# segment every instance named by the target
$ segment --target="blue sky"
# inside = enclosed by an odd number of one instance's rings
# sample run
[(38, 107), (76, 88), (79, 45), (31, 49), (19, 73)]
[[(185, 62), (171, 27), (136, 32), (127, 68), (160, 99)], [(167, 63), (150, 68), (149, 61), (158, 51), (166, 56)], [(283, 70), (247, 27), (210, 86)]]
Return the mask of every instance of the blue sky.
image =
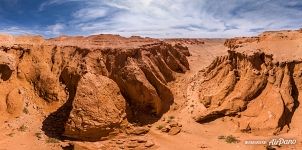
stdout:
[(226, 37), (255, 35), (266, 30), (295, 29), (302, 28), (302, 0), (0, 0), (0, 33), (19, 34), (39, 34), (47, 37), (51, 37), (63, 35), (86, 35), (106, 33), (119, 34), (126, 36), (136, 35), (165, 38), (166, 37)]

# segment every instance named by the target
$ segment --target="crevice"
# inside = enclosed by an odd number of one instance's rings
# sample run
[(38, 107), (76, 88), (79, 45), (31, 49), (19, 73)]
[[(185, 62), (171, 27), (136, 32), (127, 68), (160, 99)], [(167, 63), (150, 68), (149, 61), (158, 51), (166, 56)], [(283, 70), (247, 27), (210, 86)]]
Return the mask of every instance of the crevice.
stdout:
[(169, 110), (171, 105), (173, 104), (174, 100), (173, 94), (172, 93), (169, 89), (169, 88), (164, 85), (153, 73), (150, 68), (146, 66), (146, 68), (142, 67), (141, 68), (141, 69), (144, 73), (145, 76), (148, 81), (155, 89), (157, 94), (160, 98), (161, 102), (161, 112), (157, 115), (161, 115)]
[(294, 69), (296, 65), (296, 63), (293, 63), (289, 65), (289, 69), (290, 83), (292, 87), (291, 95), (294, 101), (294, 105), (293, 106), (292, 111), (290, 110), (285, 106), (284, 106), (285, 108), (283, 114), (283, 115), (279, 121), (279, 123), (278, 123), (281, 128), (281, 129), (285, 126), (287, 125), (289, 127), (296, 109), (298, 108), (300, 104), (298, 100), (299, 95), (299, 91), (294, 80)]
[(47, 136), (54, 138), (62, 139), (65, 138), (61, 135), (64, 133), (65, 129), (65, 125), (69, 117), (71, 111), (74, 98), (76, 94), (77, 86), (80, 79), (80, 75), (77, 74), (67, 69), (69, 68), (65, 68), (62, 72), (60, 76), (60, 82), (66, 85), (66, 88), (69, 94), (69, 96), (66, 102), (58, 109), (54, 112), (49, 115), (43, 122), (42, 130), (44, 131)]

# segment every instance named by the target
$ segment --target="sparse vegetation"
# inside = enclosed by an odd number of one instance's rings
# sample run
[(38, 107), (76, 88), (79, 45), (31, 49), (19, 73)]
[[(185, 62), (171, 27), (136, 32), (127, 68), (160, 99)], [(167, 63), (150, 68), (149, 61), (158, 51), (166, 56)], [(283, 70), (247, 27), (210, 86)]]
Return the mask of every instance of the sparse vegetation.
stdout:
[(35, 133), (35, 136), (39, 139), (43, 138), (42, 137), (42, 133), (38, 132), (39, 133)]
[(156, 127), (158, 128), (156, 129), (160, 130), (165, 127), (162, 125), (160, 125)]
[(172, 120), (176, 117), (173, 116), (169, 116), (169, 119)]
[(225, 136), (221, 135), (222, 136), (218, 136), (218, 139), (225, 139)]
[(25, 114), (29, 114), (29, 109), (28, 111), (27, 107), (24, 107), (23, 112)]
[(169, 116), (167, 122), (168, 123), (169, 123), (176, 117), (172, 116)]
[(223, 140), (225, 140), (225, 142), (230, 143), (238, 143), (239, 141), (237, 138), (232, 135), (228, 135), (230, 136), (218, 136), (218, 139)]
[(10, 133), (8, 134), (6, 135), (12, 137), (13, 137), (15, 133)]
[(48, 143), (59, 143), (59, 140), (54, 138), (49, 138), (45, 141)]
[(18, 128), (18, 131), (24, 132), (29, 128), (23, 124), (23, 125)]
[(231, 135), (230, 135), (226, 137), (225, 140), (227, 143), (238, 143), (239, 141), (237, 138)]
[(246, 127), (246, 128), (241, 130), (241, 132), (246, 133), (251, 133), (251, 129), (249, 125)]

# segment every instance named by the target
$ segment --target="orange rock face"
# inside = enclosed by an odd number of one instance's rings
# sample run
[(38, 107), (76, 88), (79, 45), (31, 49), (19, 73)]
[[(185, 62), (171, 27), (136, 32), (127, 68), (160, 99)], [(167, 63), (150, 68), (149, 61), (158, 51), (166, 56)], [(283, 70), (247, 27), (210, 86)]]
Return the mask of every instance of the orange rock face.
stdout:
[[(258, 134), (274, 134), (278, 133), (283, 129), (289, 129), (292, 117), (299, 103), (298, 97), (301, 90), (300, 86), (301, 80), (300, 75), (302, 67), (302, 61), (295, 59), (289, 55), (285, 58), (281, 58), (281, 54), (289, 53), (278, 48), (269, 50), (265, 48), (274, 48), (273, 46), (264, 44), (274, 44), (278, 40), (283, 41), (285, 33), (281, 33), (264, 34), (259, 37), (230, 39), (224, 44), (230, 48), (228, 55), (216, 58), (208, 68), (203, 73), (204, 78), (199, 90), (199, 94), (200, 100), (207, 109), (195, 116), (196, 121), (204, 122), (225, 116), (239, 116), (238, 122), (241, 131), (257, 133)], [(290, 44), (302, 38), (296, 31), (292, 31), (286, 39)], [(294, 45), (289, 45), (288, 48), (296, 47)], [(296, 52), (297, 56), (300, 53)], [(269, 52), (272, 54), (265, 54)]]
[[(85, 37), (80, 36), (74, 37), (66, 36), (50, 39), (44, 39), (39, 36), (20, 36), (0, 35), (0, 149), (8, 145), (8, 149), (35, 149), (34, 145), (39, 145), (38, 149), (169, 149), (218, 149), (222, 147), (226, 149), (256, 149), (263, 148), (267, 145), (254, 145), (246, 144), (245, 140), (256, 139), (270, 140), (277, 135), (286, 138), (293, 138), (301, 142), (301, 121), (302, 111), (301, 107), (302, 75), (302, 34), (300, 30), (294, 31), (266, 32), (256, 37), (247, 37), (228, 39), (169, 39), (161, 40), (149, 38), (133, 37), (127, 38), (116, 35), (97, 35)], [(298, 142), (297, 145), (287, 145), (281, 148), (302, 149)]]
[[(190, 54), (186, 47), (179, 46), (174, 46), (154, 39), (135, 37), (127, 38), (111, 35), (98, 35), (100, 36), (80, 37), (62, 37), (54, 39), (45, 40), (40, 37), (23, 37), (1, 36), (1, 45), (0, 62), (2, 85), (7, 87), (7, 91), (2, 91), (3, 95), (2, 99), (7, 99), (3, 109), (7, 104), (7, 113), (17, 116), (22, 110), (23, 104), (23, 100), (21, 95), (12, 90), (18, 87), (26, 88), (28, 92), (34, 93), (48, 105), (57, 104), (65, 104), (45, 120), (45, 127), (54, 128), (54, 132), (70, 137), (83, 140), (96, 140), (108, 135), (117, 128), (119, 128), (120, 124), (125, 118), (126, 102), (129, 106), (130, 110), (159, 115), (168, 110), (173, 101), (173, 95), (170, 90), (166, 85), (169, 82), (175, 80), (175, 73), (184, 73), (190, 68), (186, 56)], [(57, 124), (52, 127), (51, 124)]]
[(66, 124), (65, 123), (65, 128), (64, 135), (72, 138), (90, 140), (90, 139), (95, 140), (102, 137), (108, 136), (109, 133), (116, 128), (119, 128), (119, 124), (121, 123), (124, 118), (122, 116), (125, 112), (125, 100), (121, 94), (119, 89), (116, 83), (107, 77), (94, 75), (96, 74), (86, 73), (80, 80), (77, 87), (77, 91), (72, 104), (73, 109), (71, 110), (70, 115)]

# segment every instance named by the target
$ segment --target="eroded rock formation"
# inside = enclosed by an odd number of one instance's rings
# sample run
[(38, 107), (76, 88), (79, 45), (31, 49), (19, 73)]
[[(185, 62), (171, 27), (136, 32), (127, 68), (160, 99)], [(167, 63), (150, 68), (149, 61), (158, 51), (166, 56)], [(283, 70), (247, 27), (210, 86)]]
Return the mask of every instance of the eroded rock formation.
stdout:
[[(211, 65), (206, 68), (203, 73), (203, 79), (199, 88), (199, 95), (200, 101), (207, 109), (194, 116), (195, 120), (202, 123), (211, 121), (224, 116), (237, 116), (238, 125), (240, 130), (244, 132), (252, 132), (258, 134), (276, 134), (283, 130), (290, 129), (291, 120), (299, 103), (298, 97), (301, 90), (301, 77), (302, 61), (291, 58), (285, 59), (274, 55), (274, 51), (271, 51), (272, 54), (267, 54), (261, 44), (268, 41), (262, 39), (263, 35), (259, 37), (227, 40), (225, 45), (229, 47), (228, 55), (219, 57), (214, 60)], [(281, 50), (276, 54), (281, 54)], [(279, 37), (281, 34), (275, 34)], [(252, 49), (255, 47), (260, 49)]]
[[(145, 110), (149, 110), (150, 108), (154, 108), (153, 111), (156, 115), (167, 111), (166, 104), (171, 104), (173, 100), (173, 96), (166, 84), (171, 81), (175, 80), (175, 72), (183, 73), (189, 69), (189, 65), (185, 55), (181, 52), (179, 47), (174, 47), (168, 44), (162, 43), (154, 43), (156, 44), (146, 45), (144, 47), (127, 50), (115, 49), (117, 50), (109, 50), (108, 52), (104, 52), (107, 57), (104, 60), (106, 65), (108, 69), (109, 77), (113, 79), (119, 86), (123, 94), (128, 98), (130, 103), (135, 106), (139, 109)], [(187, 49), (183, 50), (188, 53)]]
[[(15, 88), (20, 87), (25, 88), (30, 92), (35, 93), (43, 102), (46, 107), (55, 103), (63, 105), (46, 118), (43, 128), (48, 132), (57, 132), (58, 135), (64, 134), (66, 136), (83, 140), (97, 140), (115, 130), (125, 118), (126, 102), (131, 111), (139, 111), (159, 115), (168, 110), (170, 105), (173, 101), (173, 95), (166, 84), (171, 81), (175, 80), (175, 73), (185, 73), (189, 68), (189, 64), (186, 58), (189, 54), (188, 48), (178, 45), (174, 46), (158, 40), (147, 38), (146, 39), (138, 37), (124, 38), (119, 36), (103, 35), (86, 37), (62, 37), (54, 39), (45, 40), (40, 37), (18, 37), (6, 36), (0, 37), (6, 40), (1, 41), (0, 62), (1, 87), (7, 87), (2, 92), (0, 99), (6, 99), (5, 104), (1, 104), (1, 111), (7, 108), (7, 113), (18, 116), (23, 107), (22, 97)], [(83, 41), (79, 46), (78, 41)]]
[(77, 91), (72, 104), (73, 109), (71, 110), (70, 115), (67, 122), (65, 126), (65, 130), (64, 135), (70, 137), (90, 140), (91, 139), (97, 139), (108, 135), (114, 128), (118, 128), (119, 124), (124, 120), (123, 116), (125, 112), (125, 100), (121, 94), (119, 89), (116, 83), (110, 79), (104, 76), (98, 76), (94, 74), (86, 73), (80, 80), (77, 87)]

